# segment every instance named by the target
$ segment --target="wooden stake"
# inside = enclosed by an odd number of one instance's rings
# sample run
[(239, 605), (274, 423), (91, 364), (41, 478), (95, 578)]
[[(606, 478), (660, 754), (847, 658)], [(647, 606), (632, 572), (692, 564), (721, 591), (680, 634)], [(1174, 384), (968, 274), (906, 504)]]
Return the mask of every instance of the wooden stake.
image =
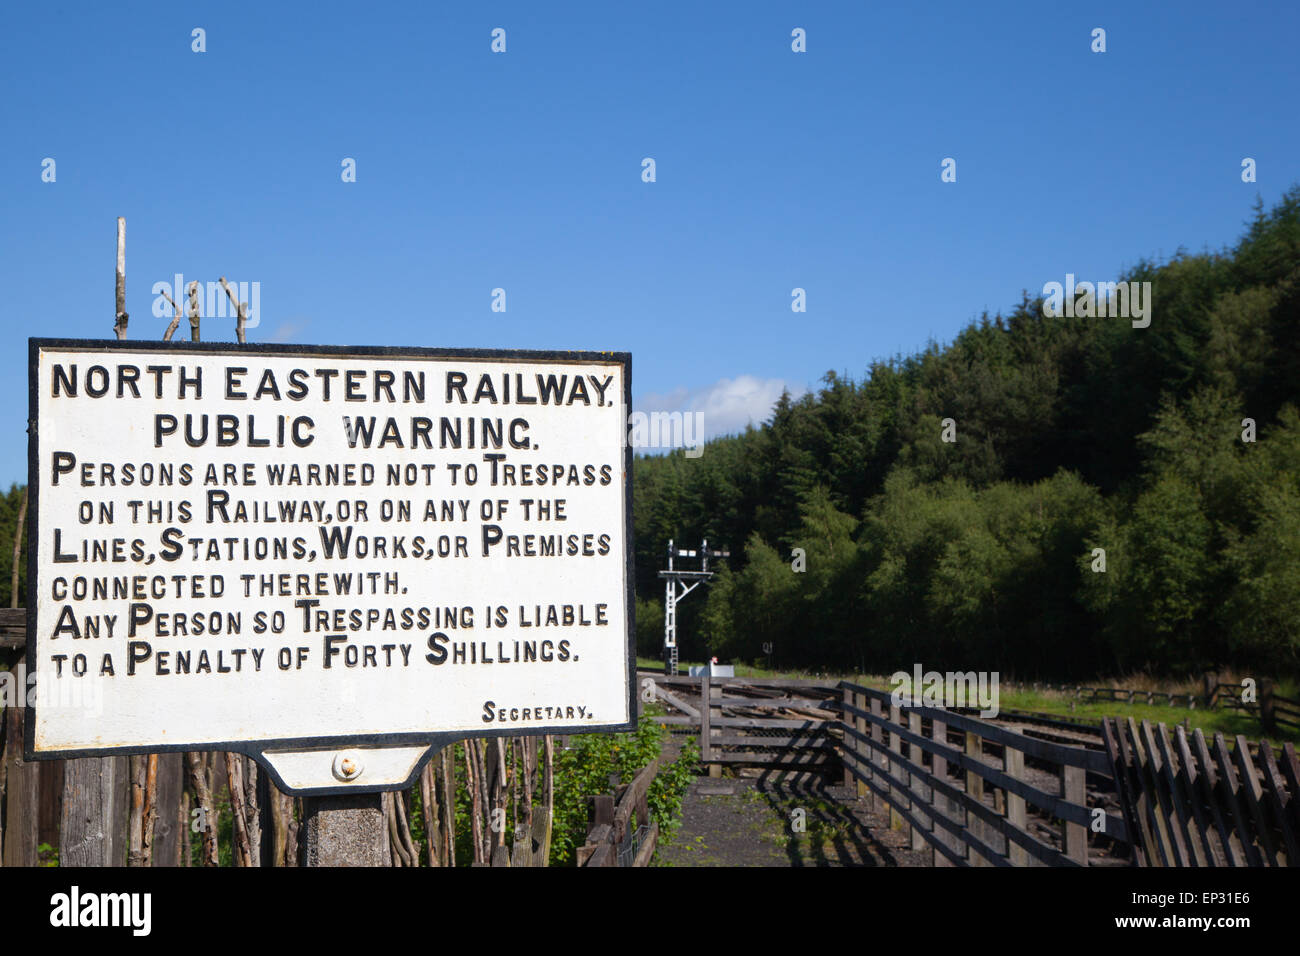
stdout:
[(154, 822), (151, 826), (151, 866), (156, 867), (174, 867), (186, 865), (185, 845), (189, 832), (189, 819), (184, 806), (185, 788), (184, 755), (180, 753), (157, 754), (156, 791), (153, 810)]
[(435, 755), (425, 766), (421, 775), (420, 782), (426, 845), (430, 867), (437, 867), (442, 865), (441, 857), (442, 849), (441, 821), (434, 767), (439, 761), (439, 756)]
[(288, 855), (291, 844), (289, 838), (289, 824), (293, 806), (292, 799), (279, 791), (271, 781), (265, 780), (265, 794), (270, 810), (270, 820), (272, 831), (271, 847), (272, 857), (271, 866), (282, 867), (290, 865)]
[[(179, 833), (181, 846), (181, 867), (191, 867), (192, 843), (191, 837), (192, 829), (190, 825), (191, 813), (191, 804), (192, 798), (189, 792), (183, 790), (180, 808), (180, 829)], [(186, 755), (180, 755), (183, 762)]]
[(153, 866), (153, 853), (158, 807), (158, 782), (159, 754), (153, 753), (147, 755), (146, 760), (144, 799), (144, 810), (142, 820), (142, 845), (141, 866)]
[(226, 753), (225, 758), (233, 824), (235, 866), (252, 867), (256, 865), (254, 861), (254, 852), (247, 826), (243, 762), (240, 754)]
[(490, 865), (492, 849), (492, 833), (490, 827), (490, 813), (489, 809), (490, 793), (490, 784), (487, 767), (486, 740), (475, 740), (473, 751), (479, 799), (479, 807), (476, 812), (481, 816), (480, 834), (482, 863)]
[(443, 795), (442, 804), (444, 815), (443, 833), (445, 844), (445, 853), (444, 858), (448, 867), (454, 867), (456, 858), (455, 847), (455, 822), (456, 794), (454, 774), (455, 768), (453, 746), (449, 745), (442, 751), (442, 777)]
[(510, 792), (512, 832), (517, 833), (519, 828), (520, 818), (520, 770), (522, 762), (521, 755), (523, 740), (519, 738), (510, 738), (509, 742), (511, 763), (510, 778)]
[(164, 333), (163, 341), (167, 342), (171, 341), (172, 337), (179, 326), (181, 315), (181, 311), (180, 307), (171, 297), (164, 287), (160, 292), (164, 299), (174, 308), (174, 317)]
[(399, 834), (399, 824), (396, 809), (396, 801), (400, 798), (400, 794), (385, 791), (381, 796), (381, 804), (393, 867), (411, 867), (412, 863), (406, 852), (405, 846)]
[(25, 486), (15, 530), (11, 584), (11, 609), (20, 607), (18, 601), (19, 583), (22, 553), (22, 543), (25, 529), (28, 506), (28, 492)]
[(524, 813), (525, 826), (531, 830), (533, 822), (533, 800), (536, 784), (536, 754), (537, 738), (532, 736), (523, 738), (523, 763), (524, 777), (523, 781)]
[(191, 338), (193, 342), (200, 342), (200, 326), (201, 310), (197, 294), (198, 282), (192, 280), (187, 291), (188, 298), (187, 307), (187, 313), (191, 329)]
[(552, 735), (548, 734), (544, 738), (544, 767), (543, 800), (545, 809), (549, 812), (553, 809), (554, 793), (554, 745)]
[(479, 790), (475, 756), (476, 742), (471, 738), (464, 742), (467, 772), (467, 787), (469, 798), (473, 855), (475, 865), (485, 863), (483, 852), (482, 821), (479, 808)]
[(143, 866), (144, 822), (145, 796), (148, 758), (143, 755), (133, 755), (129, 758), (130, 788), (130, 810), (128, 826), (128, 847), (127, 866), (132, 867)]
[(217, 819), (212, 796), (211, 763), (211, 755), (200, 752), (191, 752), (186, 754), (187, 766), (199, 815), (201, 842), (200, 862), (202, 866), (219, 866), (219, 861), (216, 830)]
[(496, 758), (493, 779), (490, 819), (495, 820), (500, 810), (501, 827), (492, 829), (493, 836), (492, 843), (496, 846), (505, 846), (506, 836), (504, 821), (504, 813), (507, 796), (507, 769), (505, 756), (506, 738), (493, 738), (492, 743)]
[(245, 344), (245, 331), (247, 316), (247, 303), (239, 303), (223, 275), (219, 280), (236, 312), (236, 335), (238, 343)]
[(282, 794), (286, 809), (286, 816), (288, 828), (288, 835), (285, 862), (286, 866), (294, 867), (298, 866), (298, 852), (300, 828), (300, 820), (304, 819), (304, 812), (303, 803), (300, 799), (286, 794)]
[(544, 748), (543, 779), (543, 806), (535, 818), (532, 829), (534, 842), (540, 847), (535, 858), (536, 865), (544, 867), (549, 865), (549, 857), (553, 820), (554, 784), (554, 744), (552, 735), (545, 735), (543, 744)]
[(419, 854), (411, 837), (409, 823), (409, 815), (406, 803), (408, 793), (401, 791), (395, 791), (391, 795), (396, 812), (398, 831), (402, 849), (410, 867), (419, 867)]
[(125, 219), (118, 216), (117, 221), (116, 293), (115, 300), (116, 305), (114, 330), (118, 340), (125, 340), (127, 336), (128, 315), (125, 309)]
[[(31, 867), (37, 865), (38, 824), (37, 820), (39, 800), (38, 771), (37, 764), (23, 760), (24, 709), (16, 707), (4, 710), (4, 732), (6, 736), (4, 759), (7, 766), (6, 820), (3, 865), (7, 867)], [(17, 683), (22, 669), (15, 666), (10, 676)]]
[(236, 758), (243, 766), (245, 820), (249, 843), (250, 859), (249, 866), (258, 867), (262, 866), (262, 856), (263, 838), (258, 785), (259, 769), (255, 759), (245, 755), (241, 755)]

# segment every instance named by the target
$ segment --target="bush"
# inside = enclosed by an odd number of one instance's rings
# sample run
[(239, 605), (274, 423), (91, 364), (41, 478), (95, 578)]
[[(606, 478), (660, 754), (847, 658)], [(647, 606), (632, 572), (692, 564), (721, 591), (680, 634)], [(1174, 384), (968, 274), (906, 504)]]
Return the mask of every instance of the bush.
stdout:
[[(667, 729), (648, 714), (643, 714), (636, 731), (623, 734), (592, 734), (571, 736), (569, 748), (556, 754), (554, 811), (551, 851), (551, 866), (573, 865), (577, 847), (584, 841), (588, 823), (588, 797), (609, 792), (609, 775), (616, 772), (622, 782), (630, 782), (635, 775), (659, 755), (669, 735)], [(698, 751), (690, 740), (676, 762), (660, 769), (648, 792), (648, 808), (665, 838), (679, 826), (679, 812), (686, 788), (694, 774)]]

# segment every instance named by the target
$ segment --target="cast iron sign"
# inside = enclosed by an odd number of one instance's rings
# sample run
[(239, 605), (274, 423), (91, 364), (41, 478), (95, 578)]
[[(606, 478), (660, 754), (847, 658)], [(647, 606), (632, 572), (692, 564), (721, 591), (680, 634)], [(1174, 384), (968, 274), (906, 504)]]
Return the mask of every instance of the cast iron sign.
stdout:
[(242, 751), (258, 756), (286, 790), (313, 793), (384, 789), (410, 783), (429, 752), (458, 737), (631, 730), (634, 712), (629, 412), (630, 356), (624, 353), (451, 351), (414, 349), (145, 344), (31, 339), (30, 511), (28, 666), (37, 683), (26, 726), (28, 754), (37, 758), (198, 749)]

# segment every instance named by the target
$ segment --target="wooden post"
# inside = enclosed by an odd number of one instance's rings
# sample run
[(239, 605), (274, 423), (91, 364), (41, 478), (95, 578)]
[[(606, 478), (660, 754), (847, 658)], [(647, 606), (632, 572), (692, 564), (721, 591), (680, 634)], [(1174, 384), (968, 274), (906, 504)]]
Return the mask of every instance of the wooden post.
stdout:
[(85, 867), (124, 866), (127, 853), (128, 779), (129, 758), (124, 757), (69, 759), (65, 765), (60, 857), (60, 867)]
[[(25, 486), (15, 529), (11, 582), (11, 601), (10, 608), (15, 609), (19, 608), (19, 594), (20, 572), (22, 561), (22, 549), (28, 506), (28, 490)], [(25, 690), (19, 693), (19, 700), (25, 699)]]
[(146, 865), (144, 858), (147, 779), (149, 759), (148, 755), (131, 755), (128, 760), (130, 783), (130, 807), (128, 825), (128, 849), (127, 866), (138, 867)]
[(192, 822), (186, 821), (193, 832), (195, 825), (200, 835), (200, 866), (217, 866), (219, 855), (216, 834), (217, 821), (213, 791), (213, 783), (215, 754), (207, 751), (194, 751), (186, 754), (186, 766), (196, 805)]
[[(954, 822), (964, 823), (965, 817), (964, 812), (949, 797), (936, 792), (933, 797), (935, 812)], [(941, 842), (960, 856), (965, 858), (966, 850), (965, 843), (945, 829), (935, 827), (936, 835)], [(932, 758), (932, 773), (937, 782), (949, 783), (947, 758), (936, 753)], [(932, 739), (938, 744), (947, 745), (947, 731), (945, 722), (932, 719)], [(937, 867), (948, 867), (953, 865), (949, 857), (936, 850), (933, 855), (932, 864)]]
[[(854, 763), (860, 772), (865, 772), (870, 779), (870, 768), (871, 764), (870, 755), (866, 746), (862, 741), (855, 738), (854, 743), (855, 753), (859, 759)], [(865, 735), (867, 731), (867, 721), (863, 716), (854, 715), (854, 727), (860, 733)], [(866, 710), (866, 699), (861, 693), (853, 693), (853, 703), (858, 710)], [(857, 780), (857, 793), (859, 797), (869, 796), (871, 791), (863, 780)], [(866, 760), (862, 759), (866, 753)]]
[[(708, 695), (705, 701), (704, 713), (710, 714), (710, 728), (709, 733), (710, 737), (721, 735), (721, 730), (715, 729), (712, 723), (712, 710), (715, 705), (714, 701), (722, 696), (722, 687), (715, 687), (712, 683), (711, 676), (706, 676), (706, 686), (708, 690)], [(708, 773), (711, 778), (721, 778), (723, 766), (718, 762), (710, 763)], [(710, 740), (710, 751), (713, 756), (714, 761), (718, 761), (722, 753), (716, 749)]]
[(1217, 673), (1210, 671), (1206, 671), (1203, 676), (1204, 703), (1207, 708), (1213, 708), (1215, 705), (1215, 700), (1217, 692), (1218, 680)]
[(710, 720), (711, 716), (710, 699), (710, 688), (708, 675), (703, 675), (701, 679), (701, 686), (700, 690), (701, 704), (700, 712), (701, 730), (700, 739), (701, 761), (706, 764), (711, 760), (712, 756), (710, 741)]
[[(4, 728), (6, 739), (4, 754), (6, 781), (6, 818), (4, 830), (3, 867), (31, 867), (37, 864), (39, 777), (37, 765), (23, 760), (24, 708), (12, 707), (4, 711)], [(26, 672), (20, 664), (11, 672), (21, 698), (27, 692), (19, 680)]]
[(125, 340), (127, 336), (128, 315), (125, 308), (125, 219), (118, 216), (117, 221), (116, 287), (115, 292), (115, 319), (114, 328), (117, 339)]
[(294, 797), (277, 789), (269, 774), (259, 769), (256, 792), (258, 807), (259, 827), (261, 835), (261, 865), (265, 867), (287, 867), (296, 865), (296, 832), (292, 834)]
[(303, 820), (301, 828), (301, 864), (306, 867), (367, 867), (392, 866), (386, 816), (383, 809), (382, 794), (374, 793), (311, 798), (303, 798)]
[[(921, 813), (915, 814), (920, 819), (933, 812), (933, 794), (926, 782), (923, 774), (911, 773), (909, 777), (911, 791), (915, 796), (911, 803), (913, 811), (921, 810)], [(933, 822), (927, 819), (922, 824), (912, 827), (911, 836), (911, 846), (914, 851), (923, 851), (930, 845), (924, 836), (924, 832), (933, 828)], [(908, 728), (911, 733), (920, 736), (922, 729), (922, 720), (920, 714), (913, 710), (908, 714)], [(910, 761), (917, 766), (923, 766), (923, 752), (919, 745), (911, 743), (908, 750)]]
[(1262, 729), (1265, 734), (1272, 734), (1277, 731), (1274, 702), (1274, 684), (1271, 678), (1259, 678), (1259, 699), (1260, 717)]
[[(443, 835), (444, 839), (444, 860), (447, 867), (455, 867), (455, 823), (456, 793), (454, 781), (454, 747), (448, 744), (441, 753), (441, 774), (443, 790), (443, 797), (442, 805), (444, 817)], [(550, 768), (551, 741), (548, 735), (545, 741), (547, 767)], [(549, 776), (542, 782), (548, 799), (551, 784)]]
[(167, 753), (158, 755), (157, 815), (151, 866), (157, 867), (181, 867), (184, 835), (188, 830), (189, 821), (185, 817), (183, 807), (184, 780), (183, 753)]
[[(1006, 817), (1009, 823), (1022, 831), (1026, 830), (1027, 820), (1027, 811), (1025, 798), (1007, 790), (1006, 799)], [(1008, 776), (1017, 781), (1024, 781), (1024, 753), (1007, 744), (1004, 751), (1004, 769)], [(1014, 866), (1030, 866), (1030, 858), (1026, 848), (1008, 838), (1009, 857)]]
[(255, 867), (261, 865), (258, 853), (260, 842), (252, 839), (248, 826), (249, 818), (246, 800), (245, 769), (243, 756), (235, 753), (226, 753), (226, 770), (232, 820), (233, 854), (236, 867)]
[(701, 676), (701, 739), (700, 743), (701, 751), (701, 760), (707, 768), (708, 776), (713, 777), (721, 777), (721, 767), (711, 762), (714, 756), (711, 738), (712, 734), (711, 722), (712, 716), (712, 688), (710, 676), (707, 672)]
[[(879, 723), (873, 721), (871, 727), (871, 737), (873, 742), (877, 744), (883, 744), (883, 732)], [(870, 704), (871, 713), (874, 717), (881, 718), (883, 714), (882, 702), (878, 697), (872, 696)], [(873, 794), (873, 809), (879, 813), (887, 812), (887, 802), (878, 794)], [(870, 759), (874, 762), (879, 761), (879, 765), (883, 770), (887, 765), (886, 756), (873, 746)], [(880, 780), (873, 773), (873, 780), (879, 789), (883, 786)]]
[(236, 312), (236, 336), (239, 344), (245, 344), (246, 339), (245, 332), (247, 317), (247, 303), (239, 302), (224, 276), (220, 276), (219, 281)]
[[(901, 739), (893, 729), (902, 725), (901, 710), (898, 705), (891, 702), (890, 711), (891, 729), (889, 735), (889, 749), (893, 754), (901, 756)], [(912, 837), (910, 826), (898, 810), (891, 806), (890, 811), (891, 829), (900, 830), (911, 841)], [(910, 810), (910, 799), (907, 791), (891, 784), (889, 790), (895, 801)], [(890, 773), (893, 778), (900, 781), (906, 779), (897, 760), (890, 759)]]
[[(1087, 828), (1080, 824), (1068, 821), (1062, 821), (1062, 836), (1065, 856), (1084, 866), (1088, 866), (1087, 845)], [(1063, 799), (1070, 803), (1086, 808), (1086, 781), (1084, 768), (1063, 765), (1061, 769), (1061, 794)]]
[(174, 316), (164, 333), (163, 340), (165, 343), (171, 341), (172, 337), (179, 326), (180, 320), (182, 315), (180, 305), (174, 301), (166, 289), (162, 288), (159, 294), (174, 308)]
[[(842, 762), (842, 783), (845, 788), (853, 788), (856, 780), (850, 768), (852, 758), (847, 756), (847, 752), (851, 749), (856, 750), (856, 743), (849, 734), (845, 733), (843, 745), (846, 755)], [(843, 702), (845, 706), (842, 714), (845, 726), (852, 725), (852, 716), (846, 707), (853, 705), (854, 697), (852, 692), (847, 686), (843, 690)]]
[(422, 770), (419, 784), (427, 854), (430, 867), (442, 866), (440, 857), (442, 844), (441, 827), (441, 817), (438, 804), (436, 786), (433, 769), (439, 757), (435, 753)]
[[(983, 806), (984, 784), (982, 776), (972, 770), (966, 770), (966, 794), (979, 804)], [(965, 731), (965, 753), (975, 761), (982, 762), (982, 738), (974, 732)], [(967, 812), (967, 829), (975, 836), (987, 844), (985, 823), (972, 812)], [(968, 858), (972, 866), (988, 866), (992, 865), (982, 853), (968, 848)]]
[(187, 290), (187, 316), (191, 329), (191, 341), (200, 342), (200, 307), (197, 293), (198, 285), (197, 281), (192, 281)]
[(39, 818), (38, 829), (38, 844), (45, 843), (57, 848), (59, 841), (59, 833), (62, 811), (63, 773), (63, 760), (38, 761)]

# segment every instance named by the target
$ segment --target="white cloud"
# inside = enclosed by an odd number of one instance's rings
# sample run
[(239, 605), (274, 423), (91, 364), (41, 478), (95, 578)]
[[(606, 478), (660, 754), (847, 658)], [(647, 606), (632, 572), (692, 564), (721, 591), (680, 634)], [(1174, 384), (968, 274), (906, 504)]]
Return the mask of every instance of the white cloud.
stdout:
[(287, 343), (292, 341), (296, 338), (310, 325), (310, 321), (303, 317), (295, 317), (278, 325), (267, 341), (274, 343)]
[(788, 389), (795, 398), (803, 394), (807, 389), (778, 378), (762, 379), (749, 375), (741, 375), (734, 378), (723, 378), (712, 384), (692, 389), (682, 386), (662, 394), (644, 394), (634, 402), (634, 410), (648, 412), (701, 412), (705, 440), (742, 431), (751, 422), (755, 427), (770, 419), (773, 407), (784, 389)]

